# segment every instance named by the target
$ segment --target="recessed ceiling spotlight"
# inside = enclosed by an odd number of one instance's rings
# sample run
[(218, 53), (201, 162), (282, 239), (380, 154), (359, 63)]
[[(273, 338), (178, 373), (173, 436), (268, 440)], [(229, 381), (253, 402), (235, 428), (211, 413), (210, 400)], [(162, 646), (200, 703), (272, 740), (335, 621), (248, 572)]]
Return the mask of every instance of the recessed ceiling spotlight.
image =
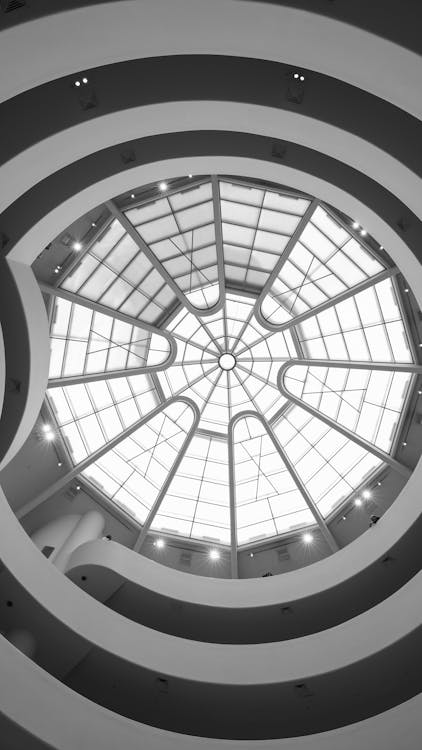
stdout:
[(358, 229), (359, 227), (359, 223), (355, 221), (354, 221), (352, 226), (353, 226), (354, 229)]
[(302, 74), (300, 77), (300, 81), (303, 82), (304, 82), (305, 78)]
[(95, 221), (94, 220), (91, 224), (91, 227), (95, 228), (97, 225)]
[(76, 80), (74, 84), (76, 88), (77, 87), (80, 87), (81, 83), (79, 80)]
[(422, 395), (422, 390), (418, 390), (418, 395)]
[(422, 348), (422, 343), (419, 343), (419, 347)]
[(190, 179), (192, 179), (193, 175), (191, 174), (189, 174), (188, 177)]
[(82, 243), (78, 241), (75, 241), (72, 246), (74, 251), (80, 251), (82, 248)]
[(55, 436), (53, 431), (49, 430), (50, 431), (45, 431), (45, 436), (46, 440), (50, 442), (54, 440)]
[(381, 486), (381, 482), (379, 480), (377, 483), (377, 486)]
[(155, 540), (154, 545), (155, 546), (160, 549), (164, 548), (165, 544), (165, 542), (163, 539), (159, 538), (160, 539)]
[(63, 463), (62, 465), (62, 461), (58, 461), (57, 464), (58, 467), (62, 467)]
[(362, 497), (365, 499), (370, 499), (372, 494), (369, 490), (365, 489), (362, 493)]
[(159, 183), (159, 188), (161, 192), (163, 192), (167, 190), (167, 183), (163, 181)]
[(407, 446), (407, 442), (405, 441), (404, 440), (402, 444), (405, 448)]
[(384, 248), (381, 244), (379, 247), (380, 250), (384, 250)]
[(88, 82), (87, 76), (86, 78), (85, 76), (82, 80), (83, 85), (84, 84), (87, 84)]
[(250, 558), (253, 558), (254, 557), (254, 553), (252, 551), (249, 555)]
[(362, 506), (362, 502), (361, 498), (357, 497), (359, 498), (356, 498), (354, 502), (355, 506), (359, 507)]
[(365, 229), (361, 229), (360, 234), (362, 235), (360, 236), (365, 236), (367, 235), (367, 231)]
[(405, 287), (404, 290), (405, 293), (408, 293), (409, 292), (409, 288), (407, 287)]
[(51, 425), (48, 423), (46, 423), (42, 425), (42, 429), (45, 433), (51, 431)]
[(309, 533), (305, 533), (302, 538), (304, 543), (307, 544), (309, 544), (313, 542), (313, 535)]
[(299, 79), (299, 72), (298, 74), (297, 72), (293, 74), (294, 79), (297, 79), (295, 80)]
[(345, 521), (347, 520), (347, 517), (346, 516), (342, 516), (342, 520)]
[(216, 549), (212, 549), (211, 551), (210, 549), (209, 555), (210, 559), (216, 561), (216, 560), (220, 559), (220, 554), (218, 550)]
[(80, 485), (76, 485), (76, 491), (80, 491), (81, 487)]
[(130, 197), (132, 198), (130, 199), (135, 199), (135, 195), (133, 192)]

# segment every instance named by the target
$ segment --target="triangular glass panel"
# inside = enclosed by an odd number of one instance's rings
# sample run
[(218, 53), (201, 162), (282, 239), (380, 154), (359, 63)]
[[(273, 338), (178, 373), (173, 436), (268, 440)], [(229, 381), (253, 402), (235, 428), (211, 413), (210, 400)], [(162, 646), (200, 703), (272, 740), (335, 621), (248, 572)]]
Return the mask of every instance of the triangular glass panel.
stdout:
[(86, 248), (80, 261), (62, 281), (60, 287), (65, 290), (150, 324), (154, 324), (167, 315), (169, 310), (175, 305), (176, 297), (173, 291), (158, 272), (151, 261), (127, 232), (117, 218), (108, 223), (100, 237)]
[(368, 451), (315, 416), (309, 413), (297, 405), (286, 410), (274, 426), (274, 432), (287, 457), (304, 486), (311, 501), (315, 503), (323, 516), (327, 516), (344, 500), (371, 478), (373, 474), (385, 465), (382, 460)]
[(385, 265), (377, 258), (363, 244), (359, 242), (324, 209), (318, 206), (288, 255), (283, 261), (276, 277), (269, 288), (265, 291), (260, 308), (263, 318), (272, 325), (282, 325), (332, 299), (385, 270)]
[(49, 405), (53, 412), (60, 433), (74, 464), (79, 463), (154, 409), (160, 401), (150, 377), (146, 375), (131, 376), (107, 380), (98, 380), (94, 383), (84, 383), (48, 389), (47, 396)]
[(357, 368), (344, 368), (298, 365), (288, 367), (284, 374), (284, 386), (291, 394), (348, 430), (387, 452), (391, 450), (411, 388), (414, 377), (411, 373)]
[(218, 265), (215, 232), (212, 186), (211, 182), (206, 182), (188, 189), (165, 196), (151, 203), (143, 204), (126, 211), (126, 215), (154, 256), (157, 267), (161, 266), (172, 279), (180, 291), (181, 299), (185, 298), (192, 307), (200, 311), (211, 309), (218, 303), (220, 296)]
[(171, 472), (185, 440), (194, 425), (194, 413), (192, 408), (184, 402), (175, 401), (163, 408), (129, 436), (125, 438), (93, 463), (82, 472), (83, 476), (95, 485), (110, 499), (135, 518), (138, 522), (143, 523), (156, 500), (159, 496), (164, 483)]
[(308, 199), (294, 196), (278, 191), (220, 181), (221, 212), (226, 282), (239, 288), (246, 286), (255, 290), (264, 286), (310, 203)]
[(159, 513), (155, 516), (151, 528), (188, 537), (226, 544), (230, 544), (230, 522), (227, 441), (204, 435), (195, 435), (190, 443), (183, 459), (160, 506)]
[(333, 306), (309, 318), (296, 326), (299, 340), (304, 356), (308, 358), (321, 359), (348, 360), (358, 362), (410, 363), (414, 360), (406, 328), (392, 279), (388, 278), (338, 303), (333, 302)]
[(273, 440), (261, 420), (252, 416), (239, 417), (233, 428), (234, 482), (236, 513), (237, 537), (239, 546), (263, 537), (270, 537), (314, 522), (314, 518)]
[(126, 370), (158, 368), (166, 364), (170, 356), (170, 346), (168, 338), (137, 326), (131, 325), (120, 320), (64, 299), (56, 298), (54, 304), (50, 334), (51, 341), (50, 380), (80, 378)]

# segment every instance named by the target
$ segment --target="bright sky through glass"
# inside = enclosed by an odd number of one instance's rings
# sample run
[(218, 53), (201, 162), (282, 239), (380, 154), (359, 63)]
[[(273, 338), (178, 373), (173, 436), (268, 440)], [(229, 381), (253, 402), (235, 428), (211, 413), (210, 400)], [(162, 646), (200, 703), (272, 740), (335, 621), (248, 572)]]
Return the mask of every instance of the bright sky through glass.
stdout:
[(241, 546), (318, 524), (386, 464), (394, 467), (395, 446), (415, 379), (415, 354), (403, 312), (394, 268), (385, 254), (375, 254), (351, 227), (315, 199), (242, 181), (214, 178), (191, 180), (181, 189), (157, 194), (156, 199), (109, 209), (104, 225), (59, 282), (51, 316), (51, 356), (48, 401), (74, 466), (84, 460), (83, 477), (140, 524), (159, 532)]

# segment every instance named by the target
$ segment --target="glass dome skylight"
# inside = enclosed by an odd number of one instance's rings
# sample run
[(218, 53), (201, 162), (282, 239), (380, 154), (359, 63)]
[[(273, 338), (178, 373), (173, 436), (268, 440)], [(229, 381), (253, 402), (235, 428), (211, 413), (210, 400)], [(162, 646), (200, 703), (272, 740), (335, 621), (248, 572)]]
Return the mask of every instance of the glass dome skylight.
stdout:
[(101, 222), (80, 238), (84, 250), (71, 253), (54, 286), (41, 285), (52, 296), (50, 377), (48, 400), (72, 463), (89, 483), (140, 524), (139, 550), (150, 530), (231, 546), (233, 561), (237, 548), (317, 525), (332, 550), (337, 547), (327, 525), (327, 517), (386, 465), (406, 478), (411, 471), (395, 457), (398, 437), (419, 366), (402, 307), (397, 281), (398, 271), (387, 255), (357, 233), (349, 222), (313, 198), (243, 180), (212, 177), (168, 182), (168, 192), (111, 201), (103, 210)]

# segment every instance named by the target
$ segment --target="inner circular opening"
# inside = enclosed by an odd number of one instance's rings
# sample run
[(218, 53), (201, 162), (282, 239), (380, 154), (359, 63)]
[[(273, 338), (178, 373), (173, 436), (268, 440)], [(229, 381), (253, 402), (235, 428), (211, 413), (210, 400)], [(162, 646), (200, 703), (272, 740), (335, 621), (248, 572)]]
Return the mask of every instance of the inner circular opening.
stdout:
[(236, 360), (233, 354), (229, 353), (223, 353), (219, 359), (219, 365), (222, 370), (229, 371), (234, 368), (236, 364)]

